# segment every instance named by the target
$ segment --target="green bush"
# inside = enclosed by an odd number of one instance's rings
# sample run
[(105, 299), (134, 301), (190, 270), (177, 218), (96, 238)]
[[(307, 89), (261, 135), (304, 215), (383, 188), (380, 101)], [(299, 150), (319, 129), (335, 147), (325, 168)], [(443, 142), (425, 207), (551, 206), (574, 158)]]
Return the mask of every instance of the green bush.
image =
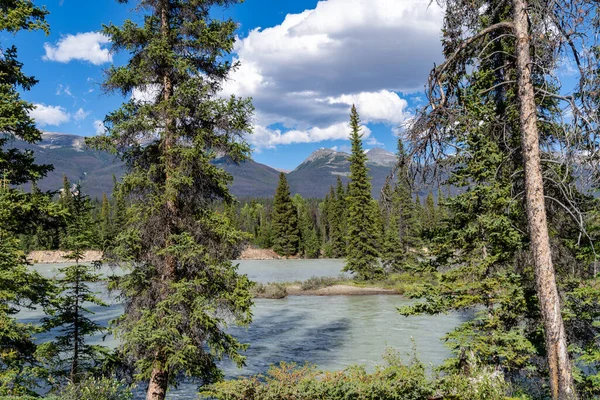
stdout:
[(285, 298), (288, 294), (285, 285), (280, 283), (266, 283), (268, 284), (256, 283), (251, 289), (251, 295), (256, 298), (279, 299)]
[(337, 277), (319, 277), (313, 276), (305, 281), (301, 282), (300, 286), (302, 290), (315, 290), (337, 284), (343, 281), (347, 281), (349, 279), (343, 276)]
[(298, 367), (294, 364), (283, 363), (270, 369), (266, 376), (258, 376), (222, 382), (204, 388), (200, 393), (200, 398), (222, 400), (313, 400), (317, 399), (336, 400), (419, 400), (428, 399), (461, 400), (503, 400), (510, 391), (501, 373), (491, 370), (474, 368), (469, 375), (448, 375), (429, 377), (424, 366), (414, 358), (409, 364), (404, 365), (396, 354), (390, 354), (385, 357), (387, 365), (378, 368), (372, 373), (368, 373), (362, 366), (354, 366), (338, 372), (322, 372), (311, 366)]
[(88, 378), (77, 384), (68, 384), (60, 393), (57, 397), (61, 400), (131, 400), (133, 395), (129, 387), (122, 382), (117, 380), (103, 377), (104, 378)]

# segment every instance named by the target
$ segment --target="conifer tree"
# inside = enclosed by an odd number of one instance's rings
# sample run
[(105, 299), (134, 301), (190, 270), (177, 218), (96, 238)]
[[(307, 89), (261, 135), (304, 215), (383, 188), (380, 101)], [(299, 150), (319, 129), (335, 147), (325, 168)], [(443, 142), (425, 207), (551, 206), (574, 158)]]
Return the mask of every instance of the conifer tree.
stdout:
[(272, 217), (273, 230), (274, 236), (274, 245), (273, 250), (279, 254), (285, 256), (297, 255), (299, 247), (300, 233), (298, 227), (298, 215), (297, 210), (290, 196), (290, 189), (284, 173), (280, 173), (279, 181), (274, 198)]
[(223, 376), (215, 361), (227, 356), (240, 366), (245, 362), (240, 352), (246, 347), (223, 329), (230, 323), (247, 324), (251, 321), (249, 282), (230, 261), (239, 255), (239, 244), (247, 236), (232, 227), (228, 218), (210, 207), (216, 199), (233, 202), (227, 186), (232, 176), (211, 162), (217, 155), (228, 156), (235, 162), (246, 159), (250, 151), (244, 137), (251, 132), (251, 101), (234, 97), (222, 98), (217, 95), (229, 73), (236, 65), (226, 60), (235, 42), (236, 23), (231, 20), (217, 20), (215, 9), (236, 4), (238, 0), (185, 1), (181, 0), (133, 1), (119, 0), (119, 3), (135, 3), (135, 11), (144, 13), (141, 24), (128, 20), (121, 26), (107, 25), (103, 32), (110, 37), (113, 51), (129, 53), (130, 57), (126, 63), (108, 69), (104, 87), (107, 91), (130, 95), (134, 89), (146, 92), (145, 100), (134, 97), (106, 117), (107, 134), (89, 140), (93, 146), (114, 151), (126, 161), (128, 173), (123, 179), (121, 191), (128, 199), (127, 220), (113, 253), (131, 269), (131, 273), (116, 281), (124, 299), (125, 313), (115, 323), (121, 343), (120, 350), (126, 358), (135, 362), (137, 379), (148, 381), (147, 400), (164, 400), (168, 388), (184, 375), (212, 382)]
[(381, 201), (382, 217), (384, 225), (381, 250), (382, 256), (382, 262), (387, 269), (400, 271), (415, 264), (422, 244), (420, 239), (419, 222), (420, 216), (413, 200), (411, 186), (409, 181), (408, 158), (401, 139), (398, 139), (398, 166), (396, 170), (397, 179), (393, 187), (389, 176), (382, 191)]
[(350, 119), (352, 152), (350, 159), (350, 180), (347, 198), (348, 218), (346, 262), (344, 270), (355, 273), (357, 279), (362, 280), (374, 279), (382, 275), (383, 269), (379, 262), (379, 252), (377, 247), (379, 238), (377, 227), (376, 214), (378, 214), (377, 203), (372, 202), (370, 179), (366, 165), (366, 156), (363, 150), (360, 121), (356, 108), (352, 106)]
[[(583, 237), (587, 229), (578, 216), (585, 212), (583, 196), (572, 184), (572, 169), (590, 160), (589, 167), (595, 168), (598, 151), (597, 133), (598, 119), (598, 52), (586, 50), (598, 47), (598, 35), (588, 33), (599, 29), (598, 2), (586, 0), (549, 2), (521, 0), (503, 2), (485, 1), (473, 3), (460, 1), (442, 1), (446, 14), (443, 33), (445, 61), (431, 72), (428, 91), (429, 104), (415, 121), (410, 132), (416, 154), (420, 157), (450, 160), (453, 166), (460, 168), (454, 161), (479, 163), (471, 173), (483, 181), (470, 181), (470, 199), (460, 195), (462, 208), (451, 206), (452, 220), (460, 218), (472, 225), (455, 238), (464, 237), (456, 242), (465, 248), (477, 243), (475, 252), (452, 250), (459, 258), (471, 253), (471, 262), (456, 265), (479, 270), (478, 274), (446, 276), (444, 282), (456, 281), (456, 285), (467, 284), (459, 278), (467, 276), (482, 292), (465, 287), (460, 290), (465, 296), (456, 297), (457, 287), (445, 296), (431, 294), (438, 306), (451, 299), (447, 304), (496, 303), (486, 309), (506, 305), (503, 328), (516, 329), (507, 337), (522, 345), (518, 330), (532, 326), (537, 333), (544, 332), (543, 348), (535, 351), (546, 360), (551, 398), (556, 399), (577, 399), (569, 350), (568, 330), (563, 321), (561, 294), (561, 265), (566, 260), (558, 238), (570, 232), (561, 226), (569, 214)], [(557, 67), (567, 59), (577, 65), (572, 97), (558, 94), (568, 91), (556, 77)], [(478, 326), (463, 331), (462, 337), (482, 338), (475, 329), (498, 326), (498, 321), (484, 318)], [(508, 351), (490, 355), (491, 346), (481, 346), (486, 361), (503, 362)], [(578, 118), (564, 120), (561, 102)], [(507, 175), (510, 187), (507, 193), (498, 185)], [(515, 291), (505, 295), (488, 291), (490, 287)], [(523, 243), (525, 254), (512, 250)], [(536, 323), (523, 321), (532, 316), (538, 318)], [(511, 201), (520, 201), (517, 207), (512, 207)], [(535, 292), (537, 303), (529, 301)], [(588, 324), (584, 330), (596, 330)], [(470, 240), (462, 235), (474, 235)]]
[(103, 194), (101, 206), (99, 224), (99, 244), (101, 249), (104, 250), (110, 246), (111, 242), (114, 239), (113, 234), (113, 227), (111, 217), (112, 212), (109, 201), (107, 196), (104, 192)]
[(341, 178), (337, 175), (337, 183), (335, 193), (333, 191), (333, 187), (330, 195), (332, 202), (332, 213), (330, 213), (331, 225), (330, 231), (332, 256), (335, 258), (340, 258), (345, 256), (346, 248), (346, 232), (347, 228), (346, 215), (346, 195)]
[(312, 214), (308, 204), (298, 193), (293, 197), (293, 201), (297, 209), (298, 217), (298, 225), (300, 236), (299, 252), (305, 258), (318, 258), (320, 251), (320, 244)]
[(38, 354), (49, 361), (50, 378), (54, 385), (60, 386), (65, 384), (66, 377), (70, 383), (77, 384), (82, 376), (100, 365), (107, 352), (105, 347), (86, 343), (86, 339), (105, 330), (101, 325), (91, 319), (92, 311), (88, 308), (90, 305), (107, 306), (90, 288), (89, 284), (101, 281), (101, 275), (93, 272), (93, 266), (86, 265), (81, 263), (86, 249), (93, 247), (94, 231), (94, 224), (90, 212), (92, 208), (88, 197), (81, 194), (81, 188), (78, 184), (72, 194), (71, 214), (67, 217), (69, 221), (65, 246), (71, 250), (67, 256), (75, 264), (59, 269), (62, 276), (57, 281), (59, 296), (54, 302), (54, 311), (51, 316), (44, 318), (43, 323), (46, 329), (58, 329), (54, 340), (39, 347)]
[[(41, 131), (36, 128), (35, 122), (29, 113), (34, 108), (32, 104), (21, 99), (20, 91), (29, 91), (37, 82), (35, 78), (26, 76), (18, 59), (16, 46), (3, 47), (4, 40), (0, 45), (0, 181), (0, 290), (0, 395), (17, 395), (29, 393), (37, 386), (39, 370), (35, 355), (37, 346), (32, 337), (41, 329), (33, 324), (16, 321), (16, 315), (20, 308), (47, 307), (53, 290), (50, 282), (28, 268), (25, 254), (20, 248), (18, 235), (34, 233), (36, 225), (44, 220), (58, 218), (60, 214), (47, 197), (24, 193), (14, 187), (43, 177), (52, 167), (48, 165), (36, 165), (31, 151), (25, 151), (5, 147), (15, 138), (33, 144), (41, 139)], [(46, 9), (35, 6), (30, 0), (0, 1), (0, 34), (8, 33), (15, 34), (22, 30), (50, 32), (45, 19)]]

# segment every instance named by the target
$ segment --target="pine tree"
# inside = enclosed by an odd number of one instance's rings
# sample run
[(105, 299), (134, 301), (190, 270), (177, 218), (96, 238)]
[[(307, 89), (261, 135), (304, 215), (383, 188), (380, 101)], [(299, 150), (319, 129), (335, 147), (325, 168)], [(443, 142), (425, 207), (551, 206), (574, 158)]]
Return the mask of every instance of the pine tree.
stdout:
[(355, 273), (357, 279), (362, 280), (375, 279), (383, 274), (383, 270), (379, 262), (379, 252), (377, 248), (379, 237), (376, 224), (375, 216), (378, 210), (374, 208), (378, 205), (372, 201), (370, 179), (366, 165), (366, 156), (363, 150), (360, 129), (360, 120), (355, 107), (353, 105), (350, 117), (352, 153), (350, 159), (350, 180), (347, 198), (348, 217), (347, 221), (348, 225), (346, 260), (344, 271), (349, 271)]
[(279, 254), (285, 256), (297, 255), (299, 247), (300, 233), (298, 227), (298, 214), (296, 209), (290, 196), (290, 190), (284, 173), (280, 173), (279, 181), (274, 198), (272, 217), (273, 230), (274, 236), (274, 243), (273, 250)]
[(109, 200), (107, 196), (104, 192), (103, 194), (101, 206), (99, 225), (99, 240), (100, 248), (103, 250), (107, 249), (111, 244), (114, 239), (113, 232), (113, 227), (111, 219), (111, 215), (112, 213)]
[(129, 20), (121, 26), (106, 25), (103, 32), (110, 37), (114, 52), (125, 51), (131, 56), (124, 65), (109, 67), (104, 87), (107, 91), (130, 95), (134, 89), (146, 91), (151, 98), (143, 101), (134, 97), (106, 117), (107, 134), (88, 140), (93, 146), (117, 152), (126, 162), (129, 172), (123, 179), (121, 191), (128, 201), (127, 220), (113, 252), (120, 260), (128, 262), (133, 271), (116, 282), (124, 298), (125, 313), (115, 322), (121, 343), (120, 350), (127, 359), (135, 361), (138, 379), (148, 381), (147, 400), (164, 400), (168, 388), (184, 375), (212, 382), (223, 376), (215, 361), (227, 356), (240, 366), (245, 360), (239, 352), (246, 347), (224, 330), (229, 323), (248, 324), (251, 319), (250, 283), (230, 261), (239, 255), (239, 245), (247, 236), (231, 227), (229, 219), (211, 207), (215, 200), (234, 201), (227, 188), (232, 176), (211, 162), (219, 153), (237, 162), (248, 158), (249, 148), (244, 138), (251, 132), (251, 101), (234, 97), (222, 98), (217, 95), (234, 64), (226, 60), (235, 42), (235, 21), (214, 19), (216, 8), (237, 4), (237, 0), (184, 1), (180, 0), (139, 0), (135, 10), (144, 13), (142, 25)]
[[(450, 200), (451, 232), (444, 241), (450, 258), (436, 257), (436, 263), (460, 259), (444, 277), (436, 292), (427, 291), (431, 301), (424, 307), (432, 310), (453, 305), (461, 308), (484, 304), (482, 318), (452, 336), (467, 349), (477, 348), (484, 363), (499, 364), (506, 362), (528, 363), (544, 358), (546, 365), (511, 367), (512, 371), (546, 371), (552, 399), (574, 399), (578, 397), (575, 390), (569, 348), (570, 343), (579, 342), (595, 348), (594, 343), (578, 335), (597, 330), (590, 324), (576, 328), (564, 325), (560, 297), (568, 298), (563, 270), (572, 256), (562, 245), (566, 237), (578, 229), (580, 236), (585, 235), (585, 227), (580, 218), (571, 216), (585, 214), (587, 201), (573, 184), (572, 173), (574, 166), (590, 161), (585, 155), (597, 152), (598, 52), (581, 51), (598, 45), (598, 35), (588, 35), (590, 28), (598, 30), (597, 3), (592, 1), (546, 2), (514, 0), (502, 3), (487, 1), (472, 3), (461, 1), (443, 1), (446, 12), (443, 34), (446, 60), (431, 72), (428, 92), (429, 104), (410, 129), (414, 148), (439, 160), (451, 147), (453, 155), (444, 159), (459, 171), (469, 191)], [(579, 66), (573, 97), (557, 95), (567, 90), (555, 76), (556, 66), (566, 58)], [(560, 102), (564, 102), (577, 119), (566, 122)], [(528, 352), (538, 355), (521, 358), (512, 356)], [(572, 229), (565, 229), (569, 215)], [(473, 347), (471, 339), (482, 342)], [(470, 171), (461, 170), (470, 162)], [(455, 220), (463, 226), (451, 227)]]
[(305, 258), (318, 258), (320, 251), (320, 245), (312, 213), (306, 200), (302, 198), (298, 193), (293, 197), (293, 201), (297, 209), (298, 219), (298, 225), (300, 236), (299, 252)]
[(389, 178), (382, 190), (381, 204), (383, 224), (384, 223), (382, 246), (382, 263), (390, 270), (402, 271), (416, 264), (422, 246), (419, 227), (420, 211), (416, 208), (412, 198), (412, 192), (409, 180), (408, 159), (401, 139), (398, 139), (398, 167), (396, 171), (397, 179), (393, 187)]
[(330, 195), (332, 199), (332, 213), (330, 213), (331, 225), (330, 231), (332, 255), (335, 258), (341, 258), (345, 256), (346, 248), (346, 232), (347, 228), (346, 215), (346, 195), (341, 178), (337, 175), (337, 183), (335, 193), (333, 191), (333, 187)]
[(102, 346), (86, 344), (86, 339), (106, 329), (89, 317), (95, 313), (89, 310), (89, 305), (107, 306), (89, 287), (89, 283), (98, 283), (101, 279), (100, 274), (94, 273), (92, 266), (81, 264), (85, 251), (93, 246), (94, 224), (90, 212), (92, 208), (88, 197), (83, 195), (79, 184), (72, 194), (72, 211), (68, 218), (67, 238), (65, 245), (71, 250), (67, 256), (74, 264), (60, 269), (61, 276), (57, 281), (60, 297), (54, 301), (54, 313), (49, 317), (44, 318), (43, 323), (47, 330), (58, 329), (54, 340), (39, 347), (38, 354), (50, 363), (50, 377), (55, 386), (64, 385), (64, 378), (68, 378), (69, 382), (76, 384), (84, 374), (99, 366), (107, 353), (107, 349)]
[[(18, 59), (16, 46), (3, 47), (4, 39), (0, 47), (0, 177), (2, 181), (0, 187), (0, 395), (15, 395), (31, 393), (38, 383), (40, 369), (35, 356), (37, 345), (34, 341), (34, 335), (40, 331), (39, 327), (32, 324), (17, 321), (16, 315), (20, 309), (37, 307), (44, 308), (49, 304), (53, 288), (50, 282), (28, 268), (26, 259), (18, 239), (19, 235), (33, 233), (37, 224), (60, 217), (60, 211), (55, 208), (46, 196), (24, 193), (14, 187), (43, 177), (52, 167), (48, 165), (35, 165), (33, 152), (5, 147), (15, 138), (30, 143), (40, 141), (42, 132), (35, 127), (35, 122), (29, 114), (34, 106), (20, 98), (20, 92), (30, 90), (37, 82), (35, 78), (26, 76)], [(31, 31), (40, 30), (48, 33), (49, 29), (45, 19), (47, 10), (35, 6), (30, 0), (0, 1), (0, 34), (8, 33), (15, 34), (23, 29)]]

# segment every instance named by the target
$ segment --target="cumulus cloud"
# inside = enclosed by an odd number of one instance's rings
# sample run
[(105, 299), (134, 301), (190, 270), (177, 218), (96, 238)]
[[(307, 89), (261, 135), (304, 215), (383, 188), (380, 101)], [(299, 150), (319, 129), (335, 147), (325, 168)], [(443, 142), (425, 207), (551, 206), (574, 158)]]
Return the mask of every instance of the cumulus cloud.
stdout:
[(75, 60), (87, 61), (95, 65), (100, 65), (108, 62), (112, 62), (112, 56), (109, 50), (104, 46), (110, 42), (109, 37), (101, 33), (91, 32), (79, 33), (75, 35), (67, 35), (61, 38), (56, 45), (45, 43), (44, 48), (46, 53), (43, 59), (65, 63)]
[(37, 125), (42, 127), (48, 125), (57, 126), (67, 122), (70, 120), (70, 116), (63, 107), (57, 106), (48, 106), (41, 104), (34, 104), (35, 108), (29, 112), (31, 117), (35, 119)]
[[(284, 132), (278, 129), (271, 129), (260, 126), (256, 126), (253, 134), (251, 140), (254, 145), (260, 148), (273, 148), (279, 145), (285, 145), (295, 143), (309, 143), (320, 142), (324, 140), (345, 140), (349, 138), (350, 128), (348, 123), (339, 123), (323, 128), (315, 127), (305, 130), (292, 129)], [(361, 132), (364, 138), (370, 137), (371, 132), (368, 127), (363, 126)]]
[[(280, 25), (264, 29), (257, 28), (235, 44), (236, 59), (241, 62), (240, 68), (234, 72), (224, 86), (224, 93), (252, 97), (257, 111), (258, 125), (263, 127), (278, 123), (291, 130), (283, 133), (275, 130), (267, 130), (273, 136), (271, 141), (265, 140), (265, 128), (256, 129), (255, 138), (249, 138), (256, 145), (289, 142), (294, 138), (300, 141), (310, 137), (331, 139), (340, 136), (333, 133), (342, 121), (347, 121), (350, 105), (355, 103), (363, 121), (396, 125), (408, 118), (407, 103), (398, 93), (411, 93), (422, 89), (432, 64), (441, 58), (440, 31), (443, 15), (441, 9), (427, 0), (328, 0), (318, 2), (316, 7), (298, 14), (288, 14)], [(329, 135), (309, 135), (310, 131), (329, 132)]]

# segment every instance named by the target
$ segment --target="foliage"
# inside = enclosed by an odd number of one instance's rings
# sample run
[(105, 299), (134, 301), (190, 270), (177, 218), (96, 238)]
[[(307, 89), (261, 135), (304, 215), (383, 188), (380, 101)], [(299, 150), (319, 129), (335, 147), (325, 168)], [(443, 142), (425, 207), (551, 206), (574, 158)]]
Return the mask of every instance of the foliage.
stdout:
[(142, 101), (134, 97), (106, 117), (107, 133), (88, 141), (95, 147), (114, 151), (122, 157), (129, 171), (120, 186), (120, 194), (130, 203), (124, 230), (118, 236), (112, 257), (126, 264), (130, 273), (114, 282), (112, 287), (121, 290), (125, 312), (114, 325), (122, 344), (121, 352), (137, 366), (137, 380), (150, 380), (149, 390), (163, 399), (168, 386), (175, 385), (179, 377), (186, 375), (208, 381), (218, 380), (222, 375), (215, 361), (227, 356), (241, 366), (245, 359), (239, 354), (245, 347), (223, 329), (230, 323), (247, 324), (251, 321), (249, 282), (229, 260), (236, 258), (245, 235), (235, 229), (227, 216), (216, 212), (212, 206), (215, 200), (234, 201), (227, 188), (231, 176), (211, 162), (217, 155), (230, 157), (235, 163), (248, 157), (249, 148), (244, 139), (251, 130), (251, 116), (253, 109), (249, 100), (234, 97), (222, 98), (217, 95), (228, 74), (235, 65), (225, 60), (234, 47), (236, 25), (234, 21), (212, 19), (214, 7), (236, 4), (234, 0), (185, 1), (173, 0), (158, 2), (142, 0), (136, 10), (144, 13), (141, 25), (128, 19), (122, 26), (107, 25), (103, 32), (110, 37), (114, 52), (128, 52), (131, 58), (123, 65), (109, 68), (104, 86), (107, 91), (129, 94), (135, 89), (149, 91), (151, 100)]
[(347, 225), (347, 246), (345, 271), (354, 272), (357, 279), (362, 280), (373, 279), (384, 272), (378, 261), (379, 253), (378, 246), (379, 234), (377, 229), (376, 220), (378, 214), (377, 203), (374, 203), (371, 197), (371, 186), (366, 165), (366, 156), (363, 150), (360, 131), (360, 120), (354, 105), (351, 111), (351, 133), (352, 153), (350, 159), (350, 182), (346, 200), (348, 212)]
[(387, 354), (386, 359), (387, 365), (379, 367), (372, 373), (368, 373), (363, 366), (353, 366), (339, 372), (322, 372), (311, 366), (298, 367), (294, 364), (282, 363), (271, 368), (266, 376), (259, 376), (222, 382), (206, 387), (200, 392), (200, 396), (222, 400), (281, 400), (288, 399), (305, 400), (322, 399), (337, 400), (348, 399), (365, 400), (376, 399), (387, 400), (396, 399), (401, 400), (436, 398), (463, 400), (504, 400), (509, 389), (501, 375), (485, 369), (475, 368), (469, 375), (453, 375), (429, 378), (424, 365), (413, 359), (405, 365), (396, 354)]
[(98, 378), (89, 376), (78, 383), (70, 383), (61, 390), (58, 396), (61, 400), (129, 400), (133, 399), (133, 394), (126, 384), (117, 380), (104, 377)]
[(387, 271), (402, 271), (412, 268), (417, 263), (417, 259), (423, 245), (420, 235), (421, 231), (419, 227), (420, 222), (427, 223), (426, 221), (420, 221), (421, 215), (419, 211), (415, 206), (412, 195), (411, 185), (409, 179), (409, 158), (406, 153), (401, 139), (398, 139), (398, 165), (395, 171), (397, 175), (397, 182), (392, 182), (390, 176), (382, 190), (382, 196), (380, 200), (380, 209), (382, 214), (383, 230), (383, 236), (381, 240), (381, 256), (382, 262)]
[(274, 199), (273, 206), (272, 220), (274, 240), (273, 250), (282, 256), (291, 256), (297, 254), (300, 238), (300, 233), (298, 227), (298, 212), (290, 196), (290, 189), (283, 171), (280, 175)]
[(89, 287), (89, 283), (96, 283), (101, 280), (101, 276), (93, 271), (93, 266), (81, 264), (84, 249), (89, 248), (92, 234), (92, 223), (89, 219), (89, 199), (81, 193), (81, 189), (77, 187), (71, 198), (71, 212), (67, 229), (68, 239), (67, 244), (71, 251), (67, 257), (76, 263), (58, 270), (63, 276), (57, 279), (56, 285), (59, 292), (59, 297), (53, 301), (52, 315), (41, 320), (46, 330), (57, 330), (54, 340), (40, 346), (38, 350), (38, 356), (46, 361), (51, 372), (49, 378), (54, 386), (63, 385), (66, 377), (74, 384), (78, 383), (81, 375), (96, 368), (100, 365), (108, 350), (103, 346), (87, 344), (85, 339), (106, 330), (102, 326), (95, 322), (88, 316), (95, 314), (89, 309), (90, 305), (101, 306), (107, 306)]

